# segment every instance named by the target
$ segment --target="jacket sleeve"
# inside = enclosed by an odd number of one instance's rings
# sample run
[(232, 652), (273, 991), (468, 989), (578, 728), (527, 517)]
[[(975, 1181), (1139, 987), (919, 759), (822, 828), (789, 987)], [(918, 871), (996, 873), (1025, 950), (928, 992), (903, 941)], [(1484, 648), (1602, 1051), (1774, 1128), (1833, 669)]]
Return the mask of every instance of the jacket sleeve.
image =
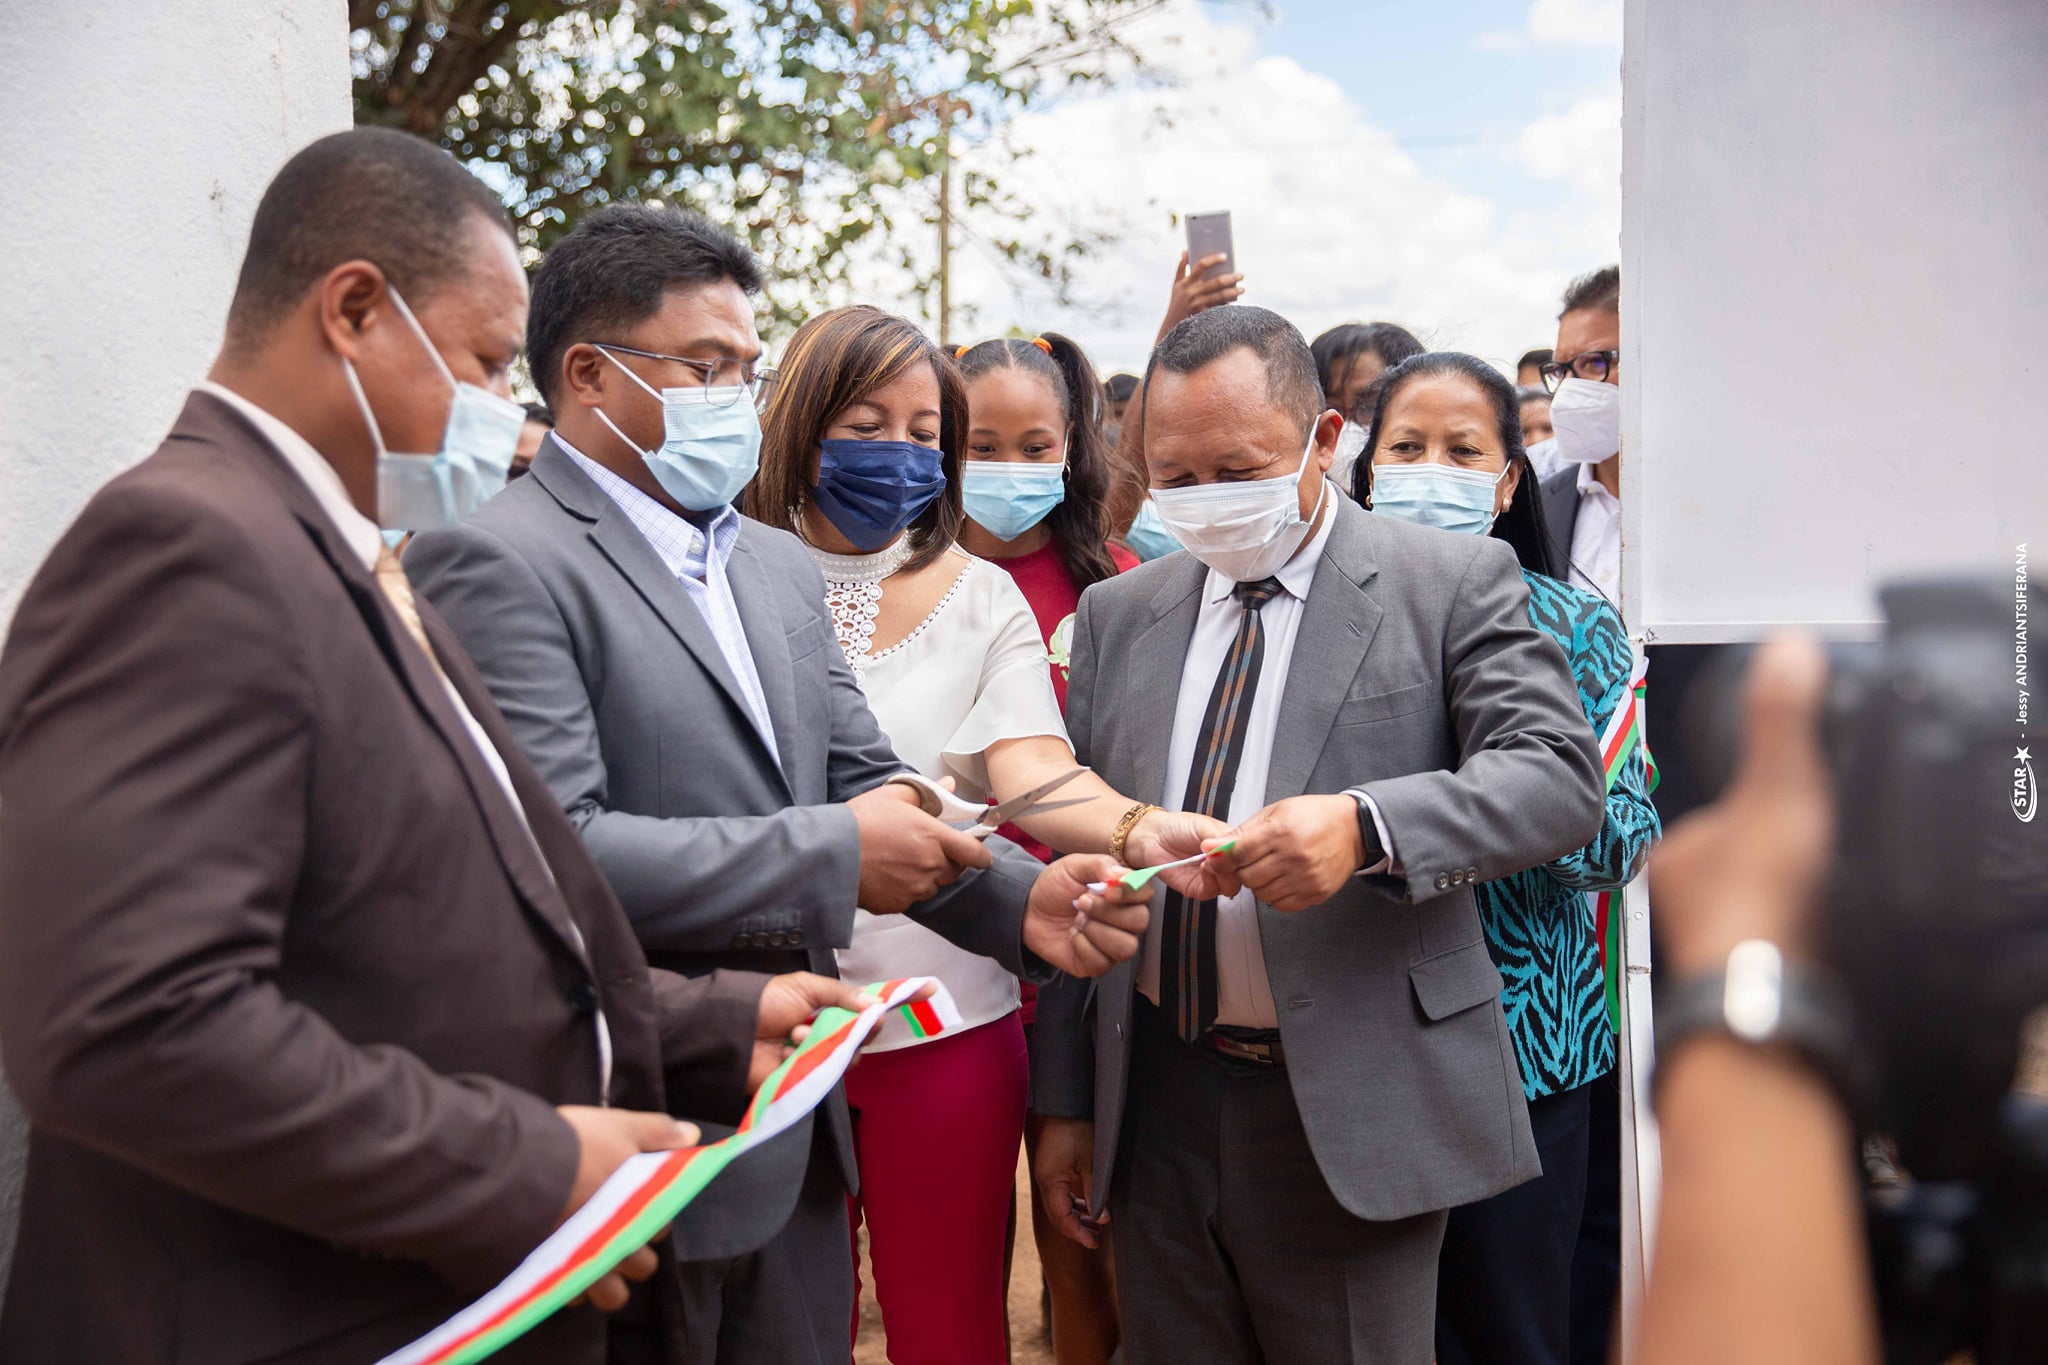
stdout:
[(721, 969), (700, 977), (685, 977), (664, 970), (650, 969), (669, 1112), (735, 1123), (743, 1112), (750, 1092), (747, 1084), (757, 1032), (761, 997), (770, 979), (767, 975)]
[[(1661, 831), (1660, 820), (1650, 797), (1647, 764), (1638, 738), (1606, 786), (1602, 828), (1591, 842), (1545, 865), (1543, 872), (1562, 885), (1577, 891), (1612, 890), (1628, 883), (1641, 869)], [(1631, 677), (1633, 656), (1622, 622), (1610, 605), (1596, 601), (1572, 664), (1593, 735), (1603, 737), (1619, 715), (1625, 724), (1634, 705)]]
[[(1095, 1063), (1091, 1007), (1096, 989), (1095, 983), (1062, 974), (1038, 992), (1032, 1029), (1030, 1066), (1032, 1111), (1050, 1117), (1093, 1118)], [(1072, 633), (1066, 712), (1066, 721), (1078, 763), (1091, 765), (1093, 689), (1098, 669), (1091, 608), (1092, 589), (1081, 596)]]
[(1365, 878), (1405, 902), (1428, 900), (1457, 885), (1488, 881), (1547, 862), (1590, 841), (1601, 826), (1601, 786), (1595, 746), (1564, 657), (1556, 642), (1529, 621), (1527, 590), (1508, 545), (1478, 538), (1449, 610), (1443, 643), (1447, 700), (1460, 754), (1459, 766), (1361, 784), (1381, 812), (1401, 867)]
[(408, 575), (456, 633), (480, 672), (518, 742), (585, 841), (648, 949), (709, 952), (732, 950), (736, 936), (799, 931), (807, 947), (832, 948), (849, 944), (859, 881), (859, 839), (853, 814), (843, 805), (793, 807), (764, 816), (663, 818), (615, 810), (608, 805), (608, 774), (590, 694), (569, 629), (554, 599), (524, 556), (474, 521), (416, 536), (404, 556)]
[(205, 504), (119, 487), (99, 497), (59, 545), (21, 607), (0, 673), (0, 1024), (8, 1075), (35, 1125), (114, 1156), (209, 1201), (371, 1254), (423, 1261), (460, 1289), (481, 1289), (509, 1272), (560, 1218), (578, 1164), (576, 1137), (545, 1100), (483, 1075), (442, 1076), (399, 1047), (353, 1043), (277, 986), (309, 834), (306, 796), (314, 750), (316, 683), (297, 643), (301, 606), (283, 597), (256, 544)]

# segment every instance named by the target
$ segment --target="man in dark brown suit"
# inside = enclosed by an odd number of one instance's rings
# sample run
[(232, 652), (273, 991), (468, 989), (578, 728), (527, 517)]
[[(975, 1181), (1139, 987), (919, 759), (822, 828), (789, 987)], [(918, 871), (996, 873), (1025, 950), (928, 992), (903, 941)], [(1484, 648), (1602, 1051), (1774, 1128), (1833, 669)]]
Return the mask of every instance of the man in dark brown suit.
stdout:
[[(492, 194), (436, 148), (394, 133), (358, 130), (321, 140), (288, 163), (260, 204), (220, 358), (157, 453), (101, 490), (49, 557), (22, 601), (0, 664), (0, 1032), (7, 1071), (33, 1123), (17, 1255), (0, 1326), (0, 1357), (12, 1365), (373, 1361), (425, 1331), (504, 1275), (629, 1154), (692, 1142), (696, 1129), (665, 1115), (734, 1113), (793, 1026), (821, 1004), (853, 1002), (854, 989), (816, 976), (650, 974), (620, 907), (440, 618), (412, 598), (376, 527), (380, 468), (460, 444), (454, 413), (501, 395), (523, 334), (527, 292), (508, 223)], [(562, 1312), (498, 1359), (561, 1365), (604, 1358), (605, 1320), (588, 1304)], [(631, 1340), (651, 1358), (675, 1328), (672, 1275), (633, 1297)], [(615, 1275), (588, 1296), (614, 1310), (629, 1294)], [(773, 1235), (772, 1226), (727, 1229), (737, 1250)], [(646, 1280), (657, 1253), (643, 1249), (624, 1269)]]

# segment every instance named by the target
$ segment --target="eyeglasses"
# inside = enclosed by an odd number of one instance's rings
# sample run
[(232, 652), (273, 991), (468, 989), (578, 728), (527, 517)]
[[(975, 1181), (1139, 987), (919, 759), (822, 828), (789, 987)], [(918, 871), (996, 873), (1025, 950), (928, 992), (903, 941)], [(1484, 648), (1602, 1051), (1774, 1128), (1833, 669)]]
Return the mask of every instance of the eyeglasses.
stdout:
[(685, 366), (700, 375), (700, 384), (696, 388), (712, 406), (730, 406), (744, 389), (758, 406), (765, 405), (774, 391), (780, 375), (773, 368), (755, 369), (751, 363), (729, 358), (711, 362), (653, 352), (615, 344), (601, 344), (602, 349)]
[(1564, 362), (1551, 361), (1541, 365), (1539, 371), (1544, 388), (1554, 394), (1566, 377), (1575, 377), (1594, 382), (1605, 382), (1618, 365), (1620, 351), (1615, 349), (1584, 352)]

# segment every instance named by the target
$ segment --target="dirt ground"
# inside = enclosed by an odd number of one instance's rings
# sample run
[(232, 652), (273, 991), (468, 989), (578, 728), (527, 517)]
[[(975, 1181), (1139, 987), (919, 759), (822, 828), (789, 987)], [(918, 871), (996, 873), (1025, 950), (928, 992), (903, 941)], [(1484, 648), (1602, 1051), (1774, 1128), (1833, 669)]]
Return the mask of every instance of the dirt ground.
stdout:
[[(1054, 1360), (1040, 1309), (1040, 1266), (1029, 1228), (1028, 1202), (1032, 1196), (1020, 1154), (1017, 1194), (1020, 1223), (1009, 1289), (1009, 1314), (1012, 1342), (1011, 1365), (1053, 1365)], [(863, 1234), (863, 1296), (860, 1329), (854, 1352), (855, 1365), (886, 1365), (886, 1344), (880, 1311), (872, 1292), (872, 1276), (866, 1264), (865, 1238)]]

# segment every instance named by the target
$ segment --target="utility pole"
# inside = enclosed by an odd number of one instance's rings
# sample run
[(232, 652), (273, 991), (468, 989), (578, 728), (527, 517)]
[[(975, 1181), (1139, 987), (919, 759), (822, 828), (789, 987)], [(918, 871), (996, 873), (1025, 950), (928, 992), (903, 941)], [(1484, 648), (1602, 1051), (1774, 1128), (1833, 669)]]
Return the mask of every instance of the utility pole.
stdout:
[(938, 335), (941, 348), (950, 350), (951, 297), (950, 278), (951, 199), (950, 191), (951, 173), (950, 138), (953, 113), (948, 107), (942, 121), (940, 159), (941, 166), (938, 213)]

